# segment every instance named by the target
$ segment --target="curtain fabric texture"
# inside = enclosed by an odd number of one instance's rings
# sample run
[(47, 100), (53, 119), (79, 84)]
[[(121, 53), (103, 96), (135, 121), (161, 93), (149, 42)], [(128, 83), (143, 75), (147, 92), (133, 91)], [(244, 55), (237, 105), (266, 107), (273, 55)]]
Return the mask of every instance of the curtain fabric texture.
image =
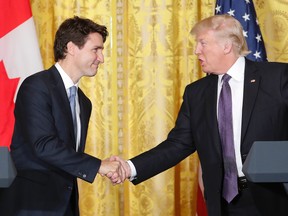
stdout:
[[(106, 25), (110, 34), (106, 41), (104, 51), (105, 63), (101, 65), (96, 76), (92, 78), (83, 78), (79, 86), (91, 100), (93, 105), (86, 147), (86, 152), (99, 158), (104, 159), (113, 155), (118, 155), (127, 159), (139, 154), (153, 147), (165, 139), (168, 133), (173, 126), (181, 103), (184, 89), (187, 84), (205, 76), (201, 71), (197, 58), (194, 54), (194, 42), (189, 33), (193, 25), (201, 19), (214, 14), (215, 0), (169, 0), (165, 1), (159, 0), (144, 1), (116, 0), (109, 1), (101, 0), (31, 0), (31, 5), (39, 41), (44, 67), (47, 68), (54, 64), (53, 55), (53, 43), (55, 32), (62, 21), (75, 15), (89, 18), (100, 24)], [(136, 186), (128, 181), (121, 185), (113, 186), (108, 179), (98, 176), (92, 185), (79, 179), (81, 215), (86, 216), (118, 216), (150, 216), (196, 215), (196, 207), (198, 176), (198, 162), (197, 153), (186, 159), (176, 166)], [(268, 55), (269, 61), (287, 61), (288, 25), (288, 3), (284, 0), (256, 0), (254, 2)]]

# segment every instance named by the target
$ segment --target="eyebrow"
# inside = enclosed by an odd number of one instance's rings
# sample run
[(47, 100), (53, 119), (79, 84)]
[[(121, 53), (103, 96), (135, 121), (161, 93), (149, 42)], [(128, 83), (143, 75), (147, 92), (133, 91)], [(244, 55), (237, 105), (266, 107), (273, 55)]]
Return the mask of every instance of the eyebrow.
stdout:
[(104, 46), (95, 46), (94, 49), (104, 49)]

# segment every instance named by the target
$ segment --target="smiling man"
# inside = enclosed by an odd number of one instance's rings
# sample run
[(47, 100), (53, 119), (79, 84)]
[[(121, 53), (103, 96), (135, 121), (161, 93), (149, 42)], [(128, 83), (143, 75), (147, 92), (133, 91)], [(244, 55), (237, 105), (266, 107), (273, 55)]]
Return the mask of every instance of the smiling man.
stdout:
[(120, 163), (115, 161), (101, 160), (85, 153), (84, 150), (88, 125), (92, 107), (91, 103), (78, 86), (79, 79), (84, 76), (96, 76), (98, 66), (104, 62), (103, 49), (104, 43), (108, 34), (106, 27), (84, 18), (75, 17), (66, 20), (61, 24), (55, 36), (54, 49), (55, 64), (49, 69), (35, 74), (27, 78), (22, 84), (18, 92), (15, 109), (15, 125), (11, 148), (11, 152), (18, 174), (10, 188), (0, 190), (0, 215), (4, 216), (17, 215), (42, 216), (65, 215), (79, 215), (77, 177), (90, 183), (93, 182), (97, 173), (115, 177), (115, 183), (119, 183), (126, 173), (121, 172)]

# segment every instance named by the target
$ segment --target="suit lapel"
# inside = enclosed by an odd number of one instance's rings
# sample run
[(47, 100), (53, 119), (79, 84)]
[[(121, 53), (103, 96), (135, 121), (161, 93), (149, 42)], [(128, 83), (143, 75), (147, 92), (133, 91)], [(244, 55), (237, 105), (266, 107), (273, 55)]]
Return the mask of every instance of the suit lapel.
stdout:
[(259, 86), (261, 80), (254, 63), (253, 62), (246, 59), (245, 71), (244, 84), (243, 106), (242, 117), (242, 126), (241, 139), (241, 143), (243, 143), (251, 116), (255, 103), (256, 97), (258, 92)]
[(78, 94), (80, 110), (81, 110), (80, 115), (81, 129), (81, 133), (80, 142), (79, 151), (83, 152), (84, 150), (86, 139), (88, 127), (88, 124), (90, 116), (91, 110), (86, 106), (87, 104), (85, 103), (86, 97), (80, 88), (78, 88)]
[[(58, 104), (61, 104), (60, 108), (61, 110), (63, 121), (63, 122), (67, 122), (71, 135), (76, 143), (76, 140), (74, 136), (74, 132), (72, 115), (69, 101), (65, 87), (61, 77), (58, 71), (55, 66), (53, 66), (49, 69), (52, 71), (53, 82), (55, 86), (52, 90), (54, 92), (52, 93), (54, 97)], [(75, 148), (76, 144), (71, 147)]]
[(221, 157), (221, 146), (219, 132), (218, 128), (217, 113), (217, 100), (218, 80), (218, 76), (216, 75), (209, 75), (210, 83), (206, 91), (206, 105), (205, 105), (207, 117), (207, 122), (211, 122), (208, 125), (210, 129), (207, 131), (212, 131), (213, 142), (217, 152), (220, 157)]
[[(70, 134), (73, 138), (75, 145), (74, 143), (72, 147), (75, 149), (76, 145), (76, 139), (74, 133), (73, 122), (71, 110), (69, 101), (65, 87), (61, 77), (58, 71), (55, 66), (52, 66), (51, 69), (53, 73), (53, 75), (55, 86), (53, 94), (58, 102), (61, 106), (61, 113), (63, 113), (62, 117), (67, 119), (63, 119), (64, 122), (67, 122), (69, 128)], [(87, 132), (88, 128), (88, 124), (91, 112), (91, 107), (87, 104), (91, 104), (80, 88), (78, 88), (78, 97), (80, 109), (80, 120), (81, 128), (80, 139), (80, 143), (78, 151), (83, 152), (84, 150)]]

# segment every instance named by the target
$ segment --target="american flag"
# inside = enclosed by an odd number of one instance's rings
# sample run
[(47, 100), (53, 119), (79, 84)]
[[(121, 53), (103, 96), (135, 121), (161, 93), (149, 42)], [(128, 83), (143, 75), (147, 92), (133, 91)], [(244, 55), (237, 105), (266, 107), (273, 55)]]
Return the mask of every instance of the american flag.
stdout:
[(252, 0), (217, 0), (215, 8), (215, 14), (224, 14), (226, 13), (234, 17), (242, 24), (243, 28), (243, 33), (246, 39), (248, 45), (248, 49), (252, 52), (246, 56), (249, 59), (255, 61), (267, 61), (266, 52), (263, 39), (258, 22), (254, 5)]

